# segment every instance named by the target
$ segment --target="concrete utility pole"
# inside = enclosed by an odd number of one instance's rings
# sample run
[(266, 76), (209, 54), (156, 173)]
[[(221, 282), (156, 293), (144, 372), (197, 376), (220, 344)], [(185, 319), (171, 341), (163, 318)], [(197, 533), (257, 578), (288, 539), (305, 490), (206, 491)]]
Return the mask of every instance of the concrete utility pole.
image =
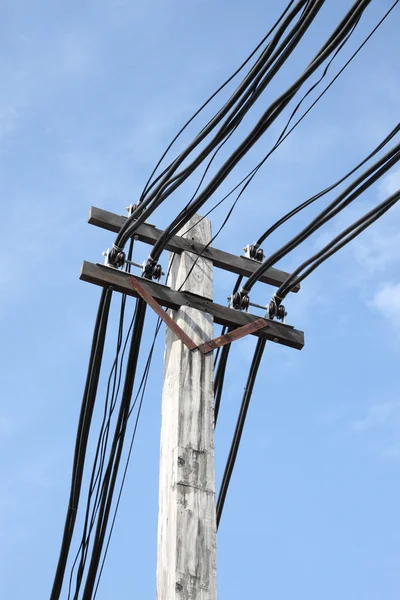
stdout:
[[(160, 465), (158, 541), (157, 584), (157, 600), (216, 600), (216, 524), (215, 501), (213, 389), (213, 354), (189, 350), (167, 326), (164, 365), (164, 383), (163, 387)], [(213, 317), (209, 314), (183, 305), (178, 311), (171, 311), (171, 315), (178, 325), (198, 344), (213, 338)], [(213, 266), (211, 261), (200, 258), (181, 290), (213, 300)], [(186, 278), (196, 258), (195, 254), (183, 252), (179, 255), (171, 253), (170, 258), (173, 262), (168, 285), (178, 290)], [(192, 228), (185, 238), (207, 245), (211, 238), (211, 224), (206, 218)], [(185, 226), (185, 231), (199, 221), (200, 217), (196, 216)]]

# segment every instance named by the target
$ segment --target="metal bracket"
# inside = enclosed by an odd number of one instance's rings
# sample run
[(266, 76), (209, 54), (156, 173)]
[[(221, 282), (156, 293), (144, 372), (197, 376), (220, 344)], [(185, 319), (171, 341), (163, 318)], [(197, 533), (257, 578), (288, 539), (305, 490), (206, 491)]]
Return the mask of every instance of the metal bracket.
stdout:
[(141, 285), (137, 279), (133, 277), (129, 277), (127, 281), (135, 290), (138, 294), (154, 311), (190, 350), (200, 350), (204, 355), (213, 351), (213, 350), (232, 342), (267, 326), (268, 326), (268, 321), (262, 318), (237, 328), (232, 331), (201, 344), (197, 345), (168, 314), (158, 303), (150, 293)]

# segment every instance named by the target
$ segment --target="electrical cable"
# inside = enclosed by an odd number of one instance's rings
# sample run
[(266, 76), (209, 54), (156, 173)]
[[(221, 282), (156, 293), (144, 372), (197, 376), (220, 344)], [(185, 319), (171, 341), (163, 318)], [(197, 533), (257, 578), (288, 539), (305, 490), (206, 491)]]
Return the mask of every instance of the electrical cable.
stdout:
[(335, 216), (380, 178), (400, 159), (400, 144), (398, 144), (371, 166), (354, 181), (334, 200), (322, 211), (300, 232), (264, 261), (260, 266), (247, 280), (241, 290), (241, 293), (248, 294), (251, 289), (261, 276), (279, 260), (285, 256), (324, 224)]
[[(280, 303), (292, 289), (302, 281), (320, 265), (339, 250), (350, 242), (378, 219), (397, 203), (400, 198), (400, 190), (398, 190), (389, 197), (360, 218), (334, 238), (323, 248), (300, 265), (285, 281), (279, 288), (275, 295)], [(311, 265), (302, 275), (298, 275), (309, 265)]]
[[(90, 479), (86, 504), (86, 509), (81, 542), (71, 568), (68, 587), (68, 600), (69, 600), (71, 595), (73, 574), (80, 555), (81, 555), (78, 568), (77, 577), (77, 588), (82, 577), (87, 555), (89, 543), (97, 512), (98, 506), (98, 501), (101, 487), (100, 485), (106, 453), (109, 428), (112, 415), (115, 407), (116, 397), (118, 395), (122, 374), (122, 364), (128, 338), (133, 325), (135, 314), (132, 318), (128, 331), (121, 358), (121, 368), (118, 367), (120, 350), (122, 346), (122, 341), (126, 303), (127, 296), (122, 293), (117, 340), (116, 352), (113, 363), (108, 377), (102, 423), (101, 424)], [(131, 239), (127, 259), (132, 260), (134, 241), (135, 240)], [(94, 492), (95, 494), (94, 505), (91, 511), (91, 503)], [(125, 267), (127, 272), (130, 272), (130, 265), (128, 262)], [(111, 402), (109, 408), (110, 395), (111, 391)]]
[(114, 527), (123, 490), (125, 482), (135, 438), (143, 402), (147, 387), (148, 378), (150, 371), (154, 349), (157, 337), (162, 323), (162, 319), (158, 318), (152, 343), (146, 363), (143, 375), (134, 401), (128, 415), (128, 419), (136, 404), (140, 393), (140, 400), (138, 409), (129, 447), (119, 491), (115, 507), (111, 525), (97, 581), (94, 592), (93, 599), (95, 599), (100, 582)]
[[(287, 138), (297, 127), (333, 85), (379, 28), (393, 10), (400, 0), (396, 0), (384, 15), (334, 77), (303, 114), (287, 132), (287, 129), (295, 114), (305, 99), (326, 74), (328, 69), (338, 52), (332, 57), (324, 71), (323, 75), (304, 95), (291, 114), (286, 124), (277, 141), (273, 147), (255, 167), (219, 201), (210, 209), (206, 212), (202, 218), (206, 218), (210, 214), (217, 208), (233, 193), (243, 184), (247, 184), (242, 189), (240, 193), (241, 195), (253, 179), (261, 167), (271, 155)], [(254, 245), (258, 246), (278, 227), (311, 203), (318, 198), (314, 196), (288, 213), (267, 230)], [(356, 168), (343, 178), (346, 178), (351, 175), (358, 168), (364, 163), (360, 163)], [(335, 186), (340, 184), (343, 180), (340, 180)], [(353, 29), (357, 26), (357, 22)]]
[(226, 497), (240, 444), (248, 409), (254, 386), (258, 371), (265, 348), (267, 340), (259, 338), (257, 342), (256, 348), (250, 368), (238, 418), (223, 476), (218, 497), (216, 511), (217, 527), (219, 526)]
[[(265, 159), (269, 157), (279, 146), (287, 136), (284, 135), (294, 115), (304, 100), (309, 94), (322, 80), (325, 76), (332, 62), (348, 40), (358, 23), (358, 21), (332, 57), (319, 80), (309, 89), (297, 105), (295, 109), (292, 113), (286, 125), (273, 148), (270, 150)], [(237, 196), (230, 209), (225, 220), (215, 236), (207, 243), (194, 262), (183, 283), (187, 280), (199, 259), (216, 238), (226, 224), (240, 198), (256, 173), (255, 171), (252, 176), (247, 182)], [(203, 181), (208, 170), (216, 155), (229, 138), (231, 136), (228, 136), (216, 151), (209, 162), (197, 187), (191, 199), (184, 209), (185, 211), (193, 201)], [(233, 192), (231, 191), (209, 211), (194, 224), (190, 227), (182, 234), (179, 234), (183, 237), (186, 234), (196, 225), (200, 223), (203, 219), (226, 199)], [(292, 128), (287, 135), (289, 135), (293, 129)], [(260, 167), (262, 163), (260, 163), (258, 167)], [(181, 215), (185, 212), (181, 211)]]
[(80, 495), (87, 444), (100, 373), (112, 293), (112, 287), (110, 286), (102, 290), (94, 331), (90, 357), (77, 432), (72, 473), (70, 494), (61, 548), (50, 598), (50, 600), (57, 600), (60, 595), (76, 518)]
[(116, 426), (108, 463), (103, 482), (101, 502), (97, 519), (97, 524), (91, 557), (82, 598), (84, 600), (89, 600), (92, 596), (93, 589), (99, 563), (110, 511), (113, 494), (126, 431), (127, 415), (129, 410), (135, 376), (146, 310), (146, 303), (140, 298), (137, 302), (137, 311), (131, 338), (131, 344), (128, 357), (123, 392)]
[[(253, 57), (273, 32), (287, 13), (296, 0), (291, 0), (286, 8), (272, 27), (256, 47), (232, 75), (207, 99), (178, 132), (169, 144), (154, 168), (150, 176), (145, 185), (139, 201), (142, 201), (148, 189), (152, 179), (162, 162), (173, 145), (188, 126), (219, 93), (223, 89), (232, 81)], [(164, 175), (171, 164), (160, 174), (159, 177)]]
[[(154, 246), (151, 255), (151, 260), (156, 261), (164, 246), (175, 233), (176, 228), (181, 226), (191, 218), (198, 208), (200, 208), (236, 165), (267, 129), (282, 111), (304, 82), (323, 62), (336, 48), (354, 25), (371, 0), (360, 0), (354, 4), (355, 9), (349, 12), (343, 20), (345, 26), (338, 33), (338, 27), (327, 43), (305, 70), (300, 78), (285, 91), (264, 113), (256, 125), (219, 170), (186, 213), (185, 219), (177, 223), (176, 219), (165, 229)], [(318, 9), (317, 2), (314, 8)]]
[[(185, 178), (200, 164), (197, 158), (191, 166), (186, 168), (184, 172), (177, 175), (172, 179), (166, 180), (156, 188), (149, 197), (142, 202), (139, 208), (134, 211), (117, 236), (115, 243), (115, 248), (121, 248), (136, 227), (148, 217), (160, 203), (182, 183), (182, 176), (185, 175)], [(319, 10), (322, 6), (323, 0), (314, 0), (309, 9), (306, 8), (307, 12), (306, 17), (300, 22), (303, 26), (301, 33), (303, 36), (310, 22), (315, 16), (316, 9)], [(213, 142), (207, 147), (209, 153), (216, 144), (220, 142), (222, 135), (227, 135), (230, 129), (234, 127), (238, 121), (242, 119), (243, 115), (229, 120), (229, 127), (221, 129), (220, 133), (215, 136)], [(204, 137), (203, 132), (200, 139), (197, 137), (193, 143), (196, 147)], [(253, 100), (255, 101), (259, 94), (256, 90), (253, 94)], [(203, 150), (199, 160), (204, 159), (205, 155)], [(151, 202), (154, 203), (146, 210), (143, 209)], [(298, 13), (299, 6), (302, 7), (304, 3), (295, 7)], [(169, 187), (167, 191), (164, 190), (167, 183)], [(279, 67), (283, 64), (284, 60), (282, 58)], [(164, 192), (162, 197), (160, 197), (160, 191)], [(160, 185), (165, 186), (161, 191)], [(268, 47), (271, 51), (272, 43)], [(275, 72), (279, 69), (276, 65)], [(159, 195), (157, 200), (155, 200), (157, 194)], [(307, 27), (304, 27), (304, 21)], [(300, 25), (297, 29), (301, 29)], [(279, 29), (282, 30), (283, 26)], [(136, 218), (136, 221), (132, 224)]]
[[(236, 103), (240, 101), (240, 98), (263, 68), (265, 67), (266, 61), (270, 60), (277, 45), (284, 32), (303, 7), (305, 12), (311, 0), (299, 0), (294, 8), (288, 13), (288, 7), (280, 17), (277, 24), (286, 16), (286, 18), (267, 47), (262, 52), (258, 59), (226, 103), (218, 112), (202, 129), (191, 143), (163, 172), (151, 186), (147, 188), (147, 192), (163, 177), (157, 188), (153, 191), (151, 196), (146, 199), (146, 203), (152, 201), (179, 166), (185, 159), (205, 138), (209, 134)], [(213, 139), (219, 142), (221, 137), (220, 135)], [(141, 205), (145, 200), (142, 194), (141, 199)], [(139, 214), (134, 214), (131, 219), (136, 218)], [(228, 124), (232, 115), (226, 121)], [(272, 31), (277, 28), (273, 27)], [(268, 33), (266, 37), (270, 37)]]

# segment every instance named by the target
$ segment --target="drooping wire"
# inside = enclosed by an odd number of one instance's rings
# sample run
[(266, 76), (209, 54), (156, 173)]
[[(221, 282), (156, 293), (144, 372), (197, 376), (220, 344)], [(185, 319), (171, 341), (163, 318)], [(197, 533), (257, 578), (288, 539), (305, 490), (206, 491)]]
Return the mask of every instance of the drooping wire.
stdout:
[(289, 276), (278, 289), (275, 296), (280, 302), (284, 299), (294, 286), (297, 285), (307, 277), (319, 266), (351, 241), (386, 213), (391, 208), (397, 203), (400, 198), (400, 190), (398, 190), (388, 198), (372, 209), (336, 236), (325, 246), (319, 251), (305, 261)]
[[(239, 193), (242, 194), (251, 182), (259, 170), (271, 155), (287, 138), (292, 133), (343, 73), (368, 42), (394, 9), (400, 0), (396, 0), (386, 12), (376, 25), (366, 37), (329, 83), (322, 91), (302, 115), (288, 131), (288, 128), (294, 116), (306, 98), (316, 86), (322, 81), (334, 59), (344, 44), (344, 42), (329, 62), (322, 76), (304, 95), (291, 114), (283, 130), (279, 136), (277, 141), (273, 147), (253, 169), (244, 177), (220, 200), (211, 208), (206, 212), (202, 218), (206, 218), (215, 210), (242, 185), (246, 184)], [(256, 245), (262, 244), (269, 235), (278, 227), (318, 198), (314, 197), (297, 207), (285, 215), (265, 232), (257, 241)], [(364, 164), (360, 163), (354, 170), (346, 175), (345, 179)], [(343, 180), (339, 180), (334, 186), (338, 186)], [(356, 27), (359, 21), (358, 20), (353, 29)]]
[[(142, 201), (157, 170), (173, 145), (190, 124), (204, 109), (239, 73), (250, 61), (278, 26), (289, 10), (294, 3), (295, 0), (291, 0), (286, 8), (272, 27), (255, 48), (234, 73), (210, 96), (192, 116), (178, 132), (169, 144), (154, 168), (150, 176), (145, 185), (142, 193), (140, 199)], [(164, 175), (168, 169), (164, 169), (164, 170), (159, 177)], [(167, 168), (171, 166), (170, 164)]]
[(323, 210), (300, 232), (265, 260), (249, 277), (242, 288), (242, 293), (248, 293), (261, 276), (279, 260), (285, 256), (311, 235), (324, 224), (330, 220), (350, 204), (375, 182), (379, 179), (393, 166), (400, 160), (400, 144), (398, 144), (377, 161), (348, 186), (344, 191)]
[(143, 375), (134, 401), (129, 412), (128, 417), (130, 416), (135, 406), (140, 394), (140, 400), (127, 456), (118, 494), (113, 516), (109, 533), (97, 581), (94, 592), (93, 599), (96, 597), (108, 552), (111, 539), (114, 528), (127, 473), (132, 452), (144, 398), (147, 387), (148, 378), (150, 371), (155, 345), (162, 322), (160, 318), (158, 318), (152, 343), (146, 363)]
[[(162, 202), (186, 179), (207, 155), (231, 130), (243, 117), (244, 111), (233, 117), (229, 117), (226, 124), (214, 138), (212, 142), (203, 150), (197, 159), (182, 172), (172, 177), (172, 171), (167, 174), (157, 187), (141, 204), (137, 211), (131, 215), (117, 236), (115, 243), (115, 248), (120, 248), (134, 231), (155, 209)], [(297, 44), (322, 6), (324, 0), (314, 0), (314, 2), (307, 3), (304, 13), (299, 22), (295, 27), (293, 35)], [(288, 44), (288, 49), (279, 57), (282, 51), (278, 50), (277, 64), (273, 67), (269, 77), (269, 81), (283, 64), (289, 54), (294, 48), (294, 41)], [(255, 90), (251, 89), (251, 103), (254, 103), (263, 90), (265, 86), (260, 84)], [(195, 147), (204, 137), (204, 131), (201, 135), (197, 137), (193, 143)], [(188, 149), (179, 156), (179, 165), (188, 153)], [(248, 99), (246, 111), (250, 108), (250, 99)], [(173, 172), (179, 166), (174, 162)], [(276, 45), (271, 47), (272, 41), (268, 48), (272, 51)], [(216, 183), (214, 179), (211, 188)], [(207, 187), (209, 192), (210, 188), (210, 183)], [(217, 117), (220, 121), (220, 113)], [(299, 2), (297, 9), (301, 6)]]
[[(294, 96), (303, 84), (331, 53), (335, 51), (367, 6), (371, 0), (360, 0), (346, 16), (341, 25), (340, 29), (338, 28), (309, 65), (298, 80), (293, 84), (266, 110), (253, 129), (239, 145), (228, 160), (222, 166), (214, 177), (202, 191), (191, 207), (187, 210), (184, 218), (176, 218), (163, 232), (154, 246), (151, 255), (152, 260), (157, 260), (162, 250), (171, 237), (175, 234), (177, 229), (181, 228), (206, 201), (249, 150), (270, 126)], [(174, 184), (169, 189), (169, 193), (174, 188)], [(318, 8), (316, 3), (314, 9)], [(235, 118), (239, 117), (239, 113)]]
[[(359, 21), (358, 19), (352, 29), (337, 50), (327, 65), (323, 73), (316, 83), (314, 83), (308, 91), (304, 95), (300, 101), (296, 106), (274, 146), (252, 172), (246, 177), (247, 181), (235, 199), (223, 223), (217, 233), (205, 246), (197, 257), (186, 277), (186, 280), (190, 275), (196, 264), (199, 259), (216, 238), (225, 226), (240, 198), (260, 168), (271, 155), (290, 134), (301, 121), (305, 114), (297, 122), (285, 136), (285, 134), (292, 119), (302, 103), (311, 92), (323, 79), (326, 75), (333, 61), (353, 33)], [(227, 194), (203, 216), (194, 224), (185, 231), (181, 236), (187, 234), (194, 226), (198, 224), (227, 199), (232, 193), (245, 180), (242, 180), (237, 186)], [(184, 210), (188, 208), (193, 201), (200, 187), (209, 168), (217, 153), (229, 138), (227, 138), (217, 150), (211, 159), (200, 181), (194, 194)], [(356, 167), (355, 170), (360, 167)], [(350, 172), (347, 176), (350, 176)]]
[(98, 386), (107, 328), (108, 319), (112, 293), (112, 286), (102, 290), (95, 326), (84, 393), (81, 408), (76, 440), (69, 501), (60, 553), (50, 598), (52, 600), (58, 600), (61, 590), (76, 519), (80, 496), (86, 452), (94, 405)]
[(259, 338), (257, 342), (256, 348), (250, 368), (238, 418), (225, 469), (218, 497), (216, 511), (217, 527), (219, 526), (224, 505), (236, 459), (239, 448), (247, 413), (258, 371), (266, 344), (266, 340)]
[(104, 476), (102, 488), (101, 501), (97, 519), (97, 524), (90, 563), (88, 569), (82, 599), (90, 600), (92, 596), (107, 527), (120, 460), (124, 443), (127, 421), (135, 378), (146, 308), (146, 303), (140, 299), (137, 302), (137, 311), (131, 337), (131, 341), (126, 368), (126, 372), (120, 407), (106, 471)]
[[(136, 310), (131, 320), (126, 337), (119, 367), (119, 357), (122, 345), (125, 312), (127, 296), (123, 294), (121, 298), (120, 314), (115, 357), (109, 374), (106, 391), (103, 417), (100, 429), (90, 478), (82, 537), (81, 542), (71, 568), (68, 589), (68, 600), (71, 596), (73, 575), (80, 555), (81, 555), (78, 567), (76, 589), (79, 590), (80, 582), (82, 578), (92, 531), (99, 506), (99, 498), (101, 487), (101, 479), (106, 456), (107, 444), (112, 415), (113, 414), (121, 383), (123, 361), (129, 336), (135, 317)], [(135, 241), (131, 240), (127, 258), (131, 261)], [(130, 266), (129, 261), (126, 265), (126, 271), (130, 273)], [(95, 494), (93, 507), (91, 511), (92, 494)], [(73, 598), (77, 598), (77, 590)]]

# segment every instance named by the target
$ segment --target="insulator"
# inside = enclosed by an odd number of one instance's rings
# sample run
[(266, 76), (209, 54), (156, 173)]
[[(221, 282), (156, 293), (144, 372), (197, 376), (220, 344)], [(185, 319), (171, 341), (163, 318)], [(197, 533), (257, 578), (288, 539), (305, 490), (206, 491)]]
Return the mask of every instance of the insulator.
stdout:
[(241, 309), (247, 311), (249, 307), (249, 304), (250, 300), (248, 295), (246, 293), (245, 295), (241, 295)]
[(277, 308), (276, 303), (273, 299), (269, 303), (268, 311), (269, 315), (269, 318), (272, 319), (276, 316), (277, 312)]
[(125, 254), (122, 250), (118, 252), (113, 249), (108, 254), (108, 263), (112, 266), (116, 268), (122, 267), (124, 265), (125, 261)]
[(155, 266), (155, 262), (149, 259), (145, 265), (143, 271), (143, 277), (147, 278), (148, 279), (152, 279)]
[(262, 248), (258, 248), (257, 250), (254, 258), (259, 262), (263, 262), (264, 258), (264, 252)]
[(153, 271), (152, 278), (156, 280), (160, 280), (162, 275), (162, 269), (161, 264), (157, 264), (154, 268)]
[(280, 305), (277, 309), (277, 318), (282, 321), (283, 321), (287, 314), (284, 305)]
[(231, 304), (234, 309), (240, 309), (241, 307), (241, 296), (240, 292), (236, 292), (236, 293), (232, 295), (231, 300)]

